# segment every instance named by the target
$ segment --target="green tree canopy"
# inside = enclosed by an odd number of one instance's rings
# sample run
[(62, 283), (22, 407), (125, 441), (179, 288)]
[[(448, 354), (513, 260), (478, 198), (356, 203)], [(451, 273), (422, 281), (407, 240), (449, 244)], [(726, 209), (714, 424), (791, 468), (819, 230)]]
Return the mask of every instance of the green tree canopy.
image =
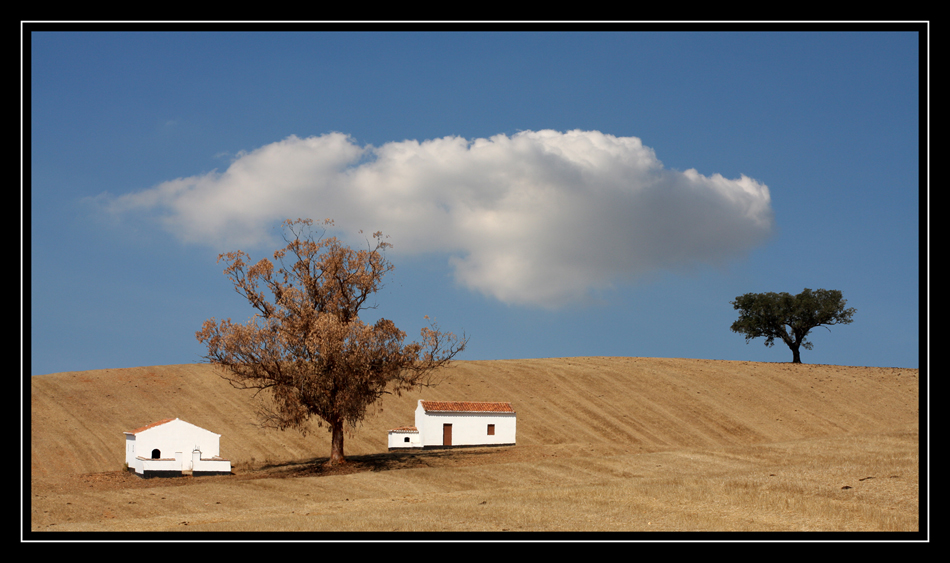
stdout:
[(752, 338), (765, 337), (765, 346), (772, 347), (776, 338), (781, 339), (793, 352), (793, 363), (801, 363), (800, 348), (811, 350), (814, 346), (805, 338), (814, 327), (842, 324), (851, 324), (855, 308), (845, 308), (846, 302), (841, 291), (820, 289), (813, 291), (805, 287), (802, 293), (793, 296), (788, 293), (749, 293), (738, 297), (730, 303), (740, 312), (739, 319), (732, 324), (731, 331), (745, 335), (747, 344)]

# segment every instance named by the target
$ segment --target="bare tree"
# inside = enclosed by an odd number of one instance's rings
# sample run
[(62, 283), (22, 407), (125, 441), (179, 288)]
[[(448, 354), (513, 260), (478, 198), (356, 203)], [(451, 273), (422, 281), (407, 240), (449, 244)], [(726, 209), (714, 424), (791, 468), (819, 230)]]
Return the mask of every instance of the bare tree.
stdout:
[(344, 462), (344, 425), (354, 427), (364, 419), (367, 409), (387, 393), (398, 393), (433, 383), (431, 377), (464, 349), (468, 339), (439, 331), (435, 323), (421, 330), (421, 342), (404, 343), (406, 335), (389, 320), (381, 319), (369, 326), (360, 320), (360, 311), (376, 306), (367, 300), (382, 287), (382, 278), (394, 268), (382, 253), (389, 245), (378, 231), (365, 250), (356, 251), (342, 244), (336, 237), (326, 237), (326, 228), (315, 233), (311, 219), (283, 222), (285, 247), (273, 253), (278, 266), (265, 258), (251, 266), (249, 256), (240, 250), (218, 256), (229, 265), (224, 271), (238, 293), (247, 299), (257, 313), (246, 325), (209, 319), (195, 336), (209, 347), (205, 359), (222, 369), (222, 375), (238, 388), (269, 392), (262, 397), (270, 399), (260, 413), (266, 426), (306, 431), (306, 423), (315, 415), (320, 426), (325, 423), (332, 435), (329, 465)]

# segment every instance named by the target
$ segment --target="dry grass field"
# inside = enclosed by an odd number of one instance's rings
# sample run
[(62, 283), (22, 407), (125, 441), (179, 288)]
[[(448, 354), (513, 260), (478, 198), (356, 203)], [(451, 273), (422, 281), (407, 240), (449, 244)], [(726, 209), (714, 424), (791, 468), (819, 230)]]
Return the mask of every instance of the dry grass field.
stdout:
[[(466, 532), (844, 531), (920, 532), (918, 371), (911, 369), (677, 359), (592, 357), (526, 360), (458, 362), (446, 371), (442, 384), (399, 397), (388, 397), (346, 441), (346, 469), (327, 473), (320, 466), (329, 454), (329, 434), (315, 426), (309, 435), (258, 429), (249, 392), (236, 390), (205, 365), (179, 365), (50, 374), (30, 378), (30, 472), (25, 483), (29, 522), (23, 526), (30, 539), (43, 540), (46, 531), (371, 532), (393, 540), (418, 538), (409, 532)], [(511, 401), (518, 414), (517, 446), (387, 453), (387, 429), (413, 423), (415, 403), (419, 400)], [(221, 434), (221, 455), (232, 460), (234, 475), (145, 480), (123, 471), (125, 430), (174, 416)]]

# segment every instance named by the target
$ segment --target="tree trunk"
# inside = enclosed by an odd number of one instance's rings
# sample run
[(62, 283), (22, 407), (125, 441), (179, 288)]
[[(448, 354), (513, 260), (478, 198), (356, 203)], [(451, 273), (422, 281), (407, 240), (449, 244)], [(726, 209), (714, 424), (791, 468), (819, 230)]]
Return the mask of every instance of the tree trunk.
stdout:
[(332, 432), (331, 443), (331, 452), (329, 461), (326, 463), (329, 465), (335, 465), (345, 462), (344, 453), (344, 424), (342, 420), (336, 420), (331, 425)]
[(801, 364), (800, 352), (799, 347), (795, 346), (790, 347), (793, 353), (793, 359), (792, 363)]

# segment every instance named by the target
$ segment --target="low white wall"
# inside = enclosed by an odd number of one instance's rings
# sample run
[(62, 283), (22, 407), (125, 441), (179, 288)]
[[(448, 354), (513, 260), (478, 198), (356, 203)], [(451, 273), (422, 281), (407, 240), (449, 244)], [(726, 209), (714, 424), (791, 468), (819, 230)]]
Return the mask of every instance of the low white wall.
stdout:
[(148, 459), (139, 457), (135, 461), (135, 472), (141, 475), (150, 472), (181, 472), (181, 461), (173, 458)]
[(218, 458), (219, 459), (201, 459), (194, 462), (192, 470), (195, 472), (208, 473), (231, 473), (231, 466), (230, 461)]
[(163, 474), (176, 475), (180, 474), (184, 471), (192, 471), (198, 473), (231, 473), (231, 467), (230, 460), (222, 459), (217, 457), (211, 458), (200, 458), (200, 452), (176, 452), (176, 457), (155, 459), (137, 457), (130, 466), (135, 472), (141, 476), (159, 475)]

